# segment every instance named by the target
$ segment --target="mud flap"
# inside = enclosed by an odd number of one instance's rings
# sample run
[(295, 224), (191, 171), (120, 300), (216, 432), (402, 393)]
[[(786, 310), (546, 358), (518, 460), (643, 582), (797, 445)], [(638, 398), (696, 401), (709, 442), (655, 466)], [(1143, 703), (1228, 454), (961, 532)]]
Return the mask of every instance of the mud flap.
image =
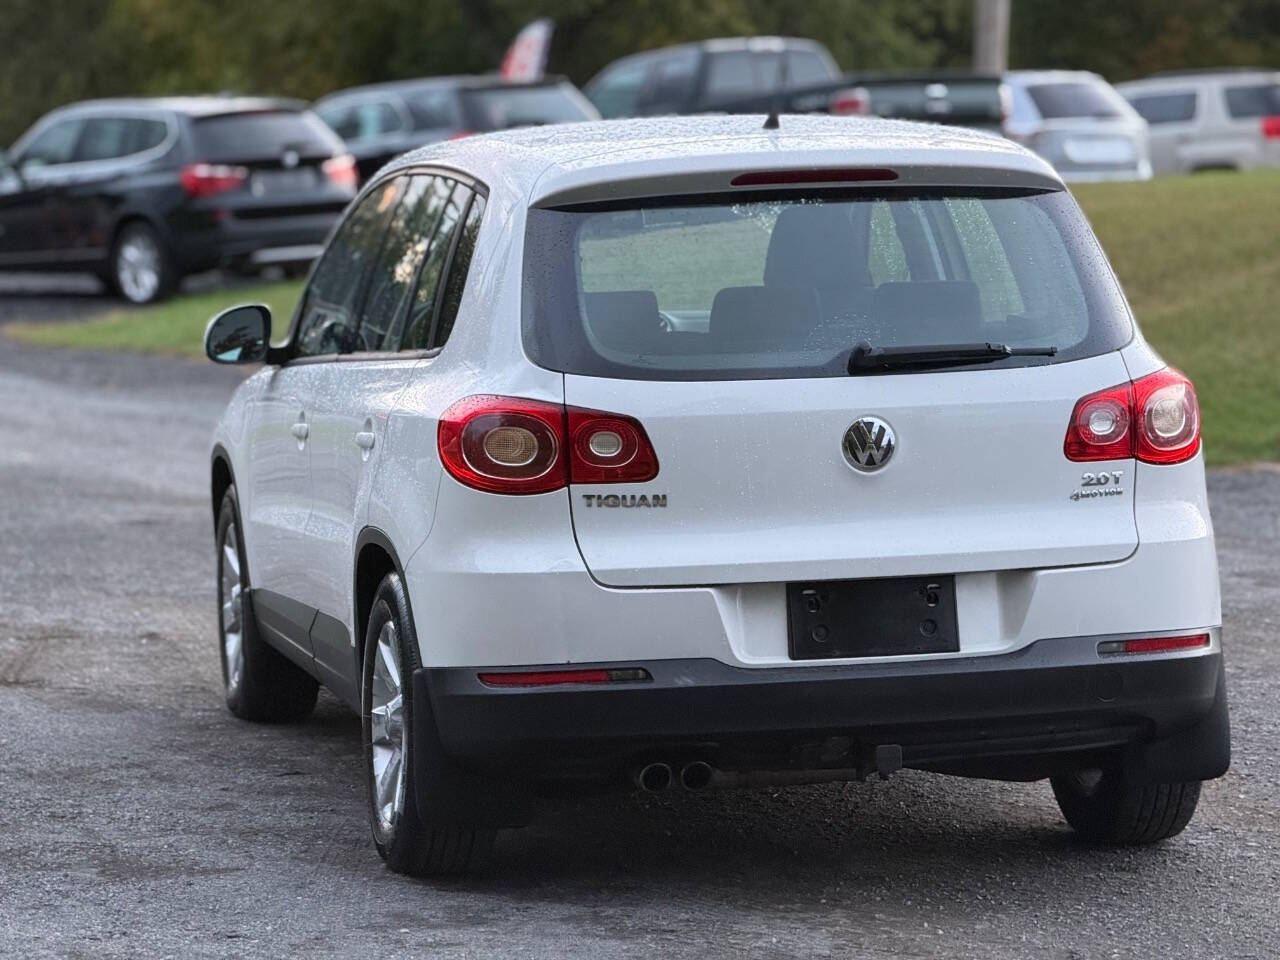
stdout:
[(1224, 776), (1230, 765), (1230, 729), (1224, 668), (1220, 665), (1214, 702), (1208, 714), (1197, 724), (1164, 739), (1132, 748), (1126, 759), (1126, 777), (1135, 783), (1175, 783), (1208, 780)]

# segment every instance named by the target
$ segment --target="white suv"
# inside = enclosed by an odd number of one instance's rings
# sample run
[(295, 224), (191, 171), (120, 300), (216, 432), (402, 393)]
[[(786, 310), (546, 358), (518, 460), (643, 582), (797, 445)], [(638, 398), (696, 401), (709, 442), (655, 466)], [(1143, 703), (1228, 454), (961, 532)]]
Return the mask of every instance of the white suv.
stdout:
[(238, 717), (273, 720), (305, 717), (321, 683), (362, 715), (374, 841), (393, 870), (431, 874), (464, 869), (498, 828), (526, 823), (534, 796), (568, 788), (682, 789), (854, 779), (908, 768), (1012, 780), (1049, 778), (1068, 822), (1087, 837), (1110, 843), (1152, 842), (1179, 832), (1193, 814), (1202, 780), (1223, 774), (1229, 758), (1218, 583), (1193, 386), (1142, 342), (1116, 280), (1075, 202), (1045, 161), (999, 137), (878, 120), (784, 117), (778, 130), (736, 117), (619, 121), (517, 131), (433, 146), (400, 159), (370, 182), (336, 230), (283, 337), (273, 346), (267, 308), (236, 307), (211, 321), (205, 347), (217, 362), (266, 363), (238, 389), (216, 431), (211, 474), (227, 704)]

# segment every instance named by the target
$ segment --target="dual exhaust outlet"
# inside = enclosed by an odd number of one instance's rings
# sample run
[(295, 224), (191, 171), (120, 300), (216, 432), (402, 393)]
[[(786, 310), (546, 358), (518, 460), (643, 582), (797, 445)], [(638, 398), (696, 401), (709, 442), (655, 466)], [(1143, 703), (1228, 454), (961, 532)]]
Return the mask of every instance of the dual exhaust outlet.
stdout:
[(679, 767), (678, 771), (666, 762), (654, 762), (639, 768), (635, 775), (635, 782), (642, 791), (650, 793), (661, 793), (677, 783), (684, 789), (693, 792), (712, 786), (716, 773), (710, 765), (703, 761), (690, 761)]

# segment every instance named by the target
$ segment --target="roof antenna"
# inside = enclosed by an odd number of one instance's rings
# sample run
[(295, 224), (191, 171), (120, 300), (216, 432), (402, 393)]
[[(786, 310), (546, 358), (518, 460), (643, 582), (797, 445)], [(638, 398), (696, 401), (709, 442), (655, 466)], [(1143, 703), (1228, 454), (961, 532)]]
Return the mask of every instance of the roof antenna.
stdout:
[(777, 78), (772, 98), (771, 109), (763, 125), (763, 129), (770, 130), (777, 130), (780, 126), (780, 114), (784, 106), (784, 94), (789, 86), (790, 76), (788, 57), (785, 45), (781, 45), (778, 55), (778, 65)]

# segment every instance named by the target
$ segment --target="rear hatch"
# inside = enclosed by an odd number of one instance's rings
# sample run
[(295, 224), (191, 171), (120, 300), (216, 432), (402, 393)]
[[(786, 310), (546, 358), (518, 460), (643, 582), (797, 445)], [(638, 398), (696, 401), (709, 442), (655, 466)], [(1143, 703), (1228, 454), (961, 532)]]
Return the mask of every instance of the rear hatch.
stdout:
[(215, 205), (241, 219), (258, 219), (339, 211), (354, 194), (354, 171), (338, 159), (346, 152), (342, 142), (321, 120), (309, 111), (287, 110), (255, 110), (196, 117), (192, 123), (193, 158), (200, 167), (231, 174), (236, 188), (217, 192)]
[(1062, 172), (1101, 172), (1135, 170), (1146, 160), (1146, 124), (1119, 94), (1102, 81), (1071, 81), (1030, 84), (1026, 90), (1042, 119), (1028, 144)]
[[(629, 208), (530, 211), (529, 249), (564, 251), (551, 285), (538, 258), (542, 292), (525, 300), (525, 346), (536, 362), (564, 372), (567, 404), (629, 415), (641, 421), (659, 458), (658, 477), (644, 484), (574, 485), (570, 490), (574, 530), (584, 561), (598, 581), (624, 587), (909, 576), (1099, 563), (1123, 559), (1138, 545), (1130, 483), (1116, 483), (1117, 495), (1081, 498), (1082, 469), (1063, 455), (1065, 432), (1077, 399), (1129, 379), (1117, 349), (1132, 334), (1127, 308), (1073, 200), (1061, 191), (904, 189), (838, 194), (733, 197), (697, 203), (660, 201)], [(929, 353), (908, 368), (848, 368), (858, 345)], [(939, 347), (998, 343), (1029, 353), (1001, 358), (940, 356)], [(1087, 464), (1130, 478), (1131, 462)]]

